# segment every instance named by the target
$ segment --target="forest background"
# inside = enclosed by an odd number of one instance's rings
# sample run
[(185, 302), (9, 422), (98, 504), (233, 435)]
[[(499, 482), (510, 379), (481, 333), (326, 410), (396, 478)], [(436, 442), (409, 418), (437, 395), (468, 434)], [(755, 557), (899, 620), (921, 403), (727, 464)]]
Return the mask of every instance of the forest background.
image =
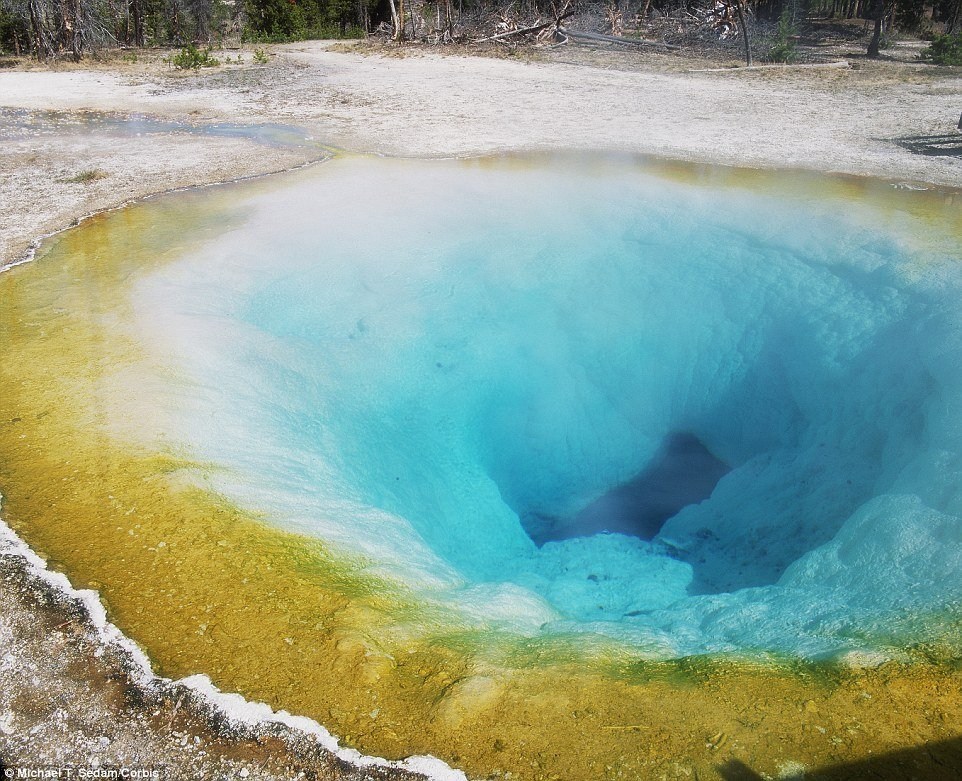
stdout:
[(216, 57), (205, 50), (243, 43), (264, 43), (326, 38), (360, 38), (374, 35), (397, 43), (412, 42), (453, 45), (485, 41), (508, 45), (527, 42), (561, 46), (573, 36), (603, 36), (592, 40), (610, 43), (613, 37), (629, 45), (661, 47), (667, 50), (740, 51), (751, 61), (792, 62), (798, 55), (798, 41), (826, 32), (868, 45), (868, 56), (879, 56), (893, 37), (908, 34), (932, 43), (921, 55), (940, 64), (962, 64), (962, 0), (573, 0), (575, 4), (553, 0), (0, 0), (0, 54), (46, 59), (77, 59), (122, 48), (151, 47), (184, 47), (179, 64), (194, 67), (216, 63)]

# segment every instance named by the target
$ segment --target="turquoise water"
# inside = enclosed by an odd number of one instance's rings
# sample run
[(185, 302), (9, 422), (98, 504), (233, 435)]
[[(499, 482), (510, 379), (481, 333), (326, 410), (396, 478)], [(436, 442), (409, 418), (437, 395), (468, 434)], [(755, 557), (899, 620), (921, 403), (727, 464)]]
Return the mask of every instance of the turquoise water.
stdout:
[(138, 282), (133, 299), (142, 331), (180, 380), (156, 402), (170, 414), (169, 440), (221, 466), (208, 477), (214, 487), (278, 524), (316, 535), (346, 555), (365, 558), (372, 573), (405, 581), (427, 602), (454, 605), (469, 624), (528, 633), (573, 631), (609, 634), (656, 658), (712, 651), (774, 651), (815, 657), (883, 647), (918, 632), (919, 619), (955, 606), (962, 594), (962, 329), (958, 246), (920, 244), (910, 215), (889, 214), (883, 227), (870, 207), (812, 193), (789, 195), (675, 181), (627, 163), (544, 161), (527, 165), (339, 159), (243, 204), (246, 223), (200, 251)]

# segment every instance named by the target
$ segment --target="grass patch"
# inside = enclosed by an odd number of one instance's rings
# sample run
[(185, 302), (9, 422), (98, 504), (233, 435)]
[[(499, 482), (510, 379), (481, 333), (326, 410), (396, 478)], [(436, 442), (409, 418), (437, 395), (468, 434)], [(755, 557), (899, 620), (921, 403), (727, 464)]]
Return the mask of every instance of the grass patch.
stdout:
[(59, 180), (61, 183), (76, 184), (82, 184), (87, 185), (104, 178), (108, 176), (107, 172), (99, 169), (90, 169), (82, 171), (71, 177)]

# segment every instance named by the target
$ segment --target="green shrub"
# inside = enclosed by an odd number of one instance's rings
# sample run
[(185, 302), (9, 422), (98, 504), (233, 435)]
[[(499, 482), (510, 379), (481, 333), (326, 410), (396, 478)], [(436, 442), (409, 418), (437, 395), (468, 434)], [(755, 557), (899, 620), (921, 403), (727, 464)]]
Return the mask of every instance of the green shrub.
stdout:
[(267, 53), (265, 49), (261, 48), (255, 48), (253, 55), (253, 62), (257, 64), (266, 64), (270, 61)]
[(365, 33), (362, 28), (354, 26), (346, 26), (342, 28), (336, 25), (320, 24), (308, 27), (301, 25), (301, 15), (292, 15), (291, 19), (284, 20), (279, 28), (275, 28), (270, 32), (260, 31), (254, 28), (255, 22), (249, 21), (249, 25), (242, 34), (241, 39), (242, 43), (251, 44), (263, 44), (286, 43), (308, 40), (339, 39), (360, 39), (365, 37)]
[(920, 54), (921, 59), (940, 65), (962, 65), (962, 32), (951, 35), (940, 35), (935, 37), (930, 46), (926, 47)]
[(795, 62), (797, 54), (794, 42), (790, 41), (778, 41), (770, 47), (768, 54), (768, 59), (772, 62), (789, 64)]
[(241, 39), (245, 42), (259, 44), (325, 38), (358, 38), (364, 36), (364, 31), (357, 26), (360, 10), (366, 8), (369, 14), (375, 14), (380, 0), (297, 0), (245, 0), (247, 23)]
[(203, 51), (198, 50), (192, 43), (185, 47), (176, 55), (171, 58), (171, 64), (178, 69), (192, 69), (196, 70), (202, 67), (214, 67), (220, 65), (220, 62), (212, 56), (210, 47)]
[(788, 7), (779, 17), (778, 29), (775, 41), (769, 49), (768, 58), (771, 62), (782, 63), (793, 63), (797, 58), (796, 43), (794, 37), (797, 31), (790, 15)]

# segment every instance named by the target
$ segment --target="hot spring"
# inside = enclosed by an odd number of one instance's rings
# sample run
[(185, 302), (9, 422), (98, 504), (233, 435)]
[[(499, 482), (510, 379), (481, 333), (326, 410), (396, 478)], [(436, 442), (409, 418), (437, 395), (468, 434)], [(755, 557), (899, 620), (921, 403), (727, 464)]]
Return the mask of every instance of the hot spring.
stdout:
[(145, 333), (193, 386), (177, 438), (224, 469), (217, 489), (272, 519), (367, 560), (373, 570), (481, 621), (525, 632), (604, 632), (662, 656), (751, 649), (818, 655), (865, 647), (864, 633), (892, 632), (892, 616), (942, 606), (961, 595), (962, 555), (962, 385), (952, 355), (960, 326), (958, 258), (919, 257), (898, 233), (859, 220), (859, 216), (736, 192), (693, 187), (612, 167), (591, 177), (552, 167), (490, 171), (481, 165), (373, 161), (332, 162), (324, 177), (254, 200), (242, 227), (136, 283), (131, 302)]
[[(962, 229), (956, 196), (823, 178), (674, 167), (618, 158), (407, 161), (342, 157), (280, 181), (157, 201), (100, 218), (59, 240), (38, 262), (4, 275), (4, 336), (23, 358), (8, 369), (6, 459), (29, 465), (3, 474), (10, 521), (76, 579), (99, 587), (118, 621), (172, 674), (202, 670), (240, 691), (304, 712), (319, 697), (301, 663), (322, 683), (344, 674), (335, 659), (360, 659), (351, 672), (374, 696), (365, 715), (430, 692), (429, 717), (454, 730), (473, 710), (507, 712), (499, 670), (563, 670), (573, 698), (632, 679), (626, 670), (696, 658), (778, 665), (904, 660), (922, 643), (955, 651), (962, 584)], [(313, 712), (356, 743), (402, 754), (425, 748), (407, 734), (373, 738), (333, 699)], [(15, 485), (46, 479), (51, 488), (20, 497)], [(78, 493), (50, 509), (65, 481)], [(289, 674), (264, 672), (275, 653)], [(406, 666), (403, 653), (433, 660)]]

